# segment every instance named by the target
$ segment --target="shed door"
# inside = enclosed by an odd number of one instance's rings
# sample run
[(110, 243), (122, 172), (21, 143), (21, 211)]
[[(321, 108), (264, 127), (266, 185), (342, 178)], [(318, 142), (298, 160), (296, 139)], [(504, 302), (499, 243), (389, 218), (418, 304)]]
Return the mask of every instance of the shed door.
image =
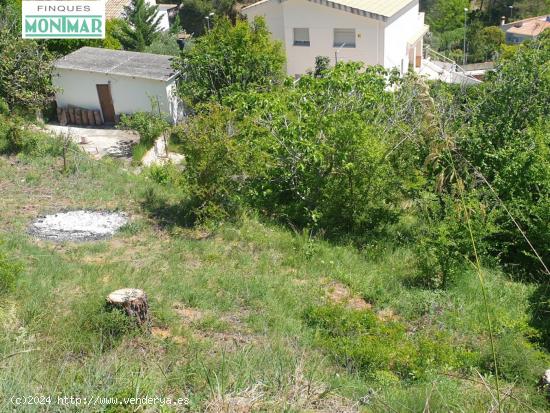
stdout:
[(99, 100), (103, 117), (105, 123), (115, 123), (115, 112), (110, 86), (110, 84), (97, 84), (96, 86)]

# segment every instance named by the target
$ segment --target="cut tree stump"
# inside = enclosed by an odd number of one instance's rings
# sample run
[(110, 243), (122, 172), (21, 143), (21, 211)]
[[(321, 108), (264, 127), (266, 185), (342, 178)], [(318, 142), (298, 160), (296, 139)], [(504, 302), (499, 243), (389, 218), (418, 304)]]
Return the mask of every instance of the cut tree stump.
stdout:
[(107, 296), (107, 303), (109, 307), (121, 309), (130, 317), (135, 319), (139, 326), (149, 328), (149, 320), (147, 296), (143, 290), (131, 288), (125, 288), (114, 291)]

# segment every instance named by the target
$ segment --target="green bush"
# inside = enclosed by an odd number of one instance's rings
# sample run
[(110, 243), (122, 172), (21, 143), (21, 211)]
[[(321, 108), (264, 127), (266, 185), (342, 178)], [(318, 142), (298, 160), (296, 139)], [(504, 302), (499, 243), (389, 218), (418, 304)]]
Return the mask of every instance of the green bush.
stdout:
[(0, 123), (0, 153), (9, 154), (21, 154), (33, 157), (53, 156), (57, 156), (61, 155), (63, 145), (60, 139), (55, 138), (48, 134), (30, 129), (23, 119), (16, 117), (12, 119), (6, 119), (4, 124)]
[[(528, 385), (535, 385), (547, 368), (550, 361), (548, 355), (540, 351), (537, 347), (520, 336), (516, 333), (510, 332), (506, 332), (504, 335), (496, 339), (496, 351), (499, 375), (509, 382), (518, 382)], [(482, 356), (481, 363), (482, 369), (488, 373), (494, 372), (494, 362), (490, 346), (487, 346)]]
[(404, 324), (397, 321), (381, 321), (371, 310), (358, 310), (348, 309), (341, 306), (328, 305), (328, 306), (313, 307), (306, 311), (305, 318), (307, 325), (315, 330), (317, 343), (327, 351), (343, 366), (376, 379), (382, 377), (388, 378), (395, 376), (406, 380), (427, 379), (431, 373), (459, 369), (466, 369), (476, 362), (476, 358), (468, 349), (455, 345), (449, 335), (441, 331), (418, 332), (413, 334), (408, 333)]
[(221, 217), (230, 217), (243, 206), (254, 207), (281, 221), (295, 226), (319, 229), (330, 235), (350, 234), (358, 237), (373, 236), (375, 232), (396, 219), (403, 186), (401, 177), (409, 167), (402, 162), (395, 166), (393, 156), (388, 156), (395, 137), (381, 132), (378, 123), (384, 115), (384, 108), (391, 95), (386, 90), (389, 73), (379, 68), (366, 68), (363, 72), (359, 64), (343, 64), (325, 73), (323, 77), (305, 76), (294, 86), (267, 93), (251, 93), (235, 94), (225, 99), (225, 106), (211, 105), (198, 107), (198, 113), (171, 138), (181, 143), (180, 148), (187, 158), (185, 171), (201, 215), (209, 211)]
[(156, 139), (169, 128), (169, 123), (159, 115), (147, 112), (138, 112), (131, 115), (122, 115), (120, 122), (117, 127), (123, 129), (133, 130), (137, 132), (140, 137), (140, 144), (144, 145), (148, 148), (152, 147)]
[(82, 350), (92, 350), (98, 347), (107, 350), (113, 347), (126, 335), (137, 333), (138, 330), (136, 321), (129, 317), (121, 310), (109, 307), (105, 304), (103, 299), (99, 300), (91, 300), (83, 303), (79, 302), (77, 307), (74, 308), (73, 312), (67, 321), (68, 324), (73, 324), (75, 330), (81, 332), (74, 344)]
[(162, 185), (166, 185), (170, 184), (183, 186), (183, 178), (180, 170), (176, 166), (171, 163), (164, 165), (152, 165), (148, 170), (148, 175), (151, 179), (157, 183)]

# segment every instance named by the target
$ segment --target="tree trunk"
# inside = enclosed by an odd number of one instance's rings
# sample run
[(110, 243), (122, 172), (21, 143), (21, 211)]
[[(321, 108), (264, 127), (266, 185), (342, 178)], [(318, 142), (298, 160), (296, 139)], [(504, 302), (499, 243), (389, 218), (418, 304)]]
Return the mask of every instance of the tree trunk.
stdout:
[(149, 320), (147, 296), (143, 290), (130, 288), (125, 288), (114, 291), (107, 296), (107, 303), (110, 307), (122, 309), (129, 317), (134, 318), (139, 326), (149, 328)]

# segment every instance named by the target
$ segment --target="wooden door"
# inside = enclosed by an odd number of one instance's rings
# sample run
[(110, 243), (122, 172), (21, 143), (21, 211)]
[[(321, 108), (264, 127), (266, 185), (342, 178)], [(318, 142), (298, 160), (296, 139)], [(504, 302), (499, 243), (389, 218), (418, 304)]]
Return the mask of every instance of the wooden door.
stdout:
[(110, 84), (97, 84), (96, 86), (99, 100), (103, 117), (104, 123), (115, 123), (115, 111), (111, 91)]

